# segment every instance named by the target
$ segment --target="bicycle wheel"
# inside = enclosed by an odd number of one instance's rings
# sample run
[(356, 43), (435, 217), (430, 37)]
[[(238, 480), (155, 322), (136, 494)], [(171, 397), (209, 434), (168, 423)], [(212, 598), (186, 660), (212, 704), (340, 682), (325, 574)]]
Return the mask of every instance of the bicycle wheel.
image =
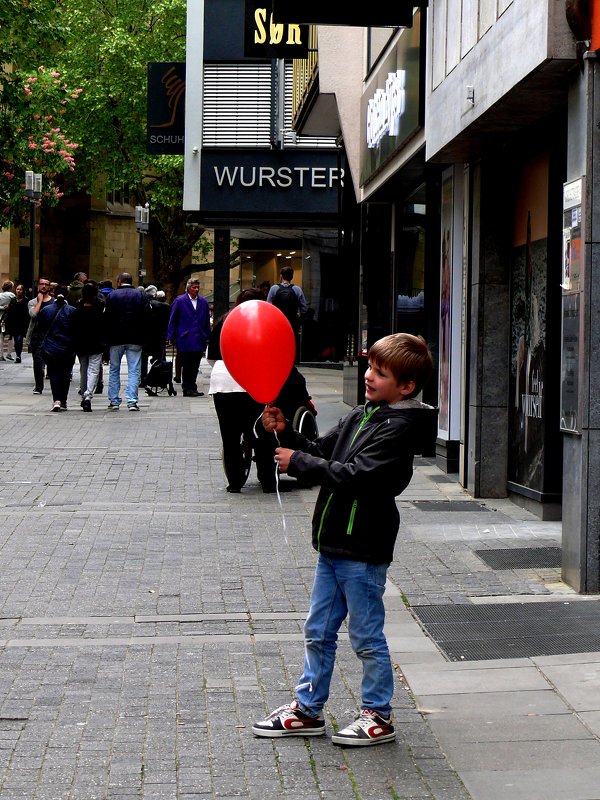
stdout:
[(319, 437), (318, 427), (315, 416), (311, 410), (305, 406), (300, 406), (295, 413), (292, 423), (293, 429), (307, 438), (312, 441)]

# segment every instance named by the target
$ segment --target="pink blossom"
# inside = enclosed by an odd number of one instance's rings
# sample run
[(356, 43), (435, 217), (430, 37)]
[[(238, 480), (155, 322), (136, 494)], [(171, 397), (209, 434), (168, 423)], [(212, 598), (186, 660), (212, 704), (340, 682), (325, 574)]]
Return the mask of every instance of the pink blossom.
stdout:
[(30, 150), (31, 149), (37, 149), (37, 144), (34, 142), (30, 142), (28, 146)]

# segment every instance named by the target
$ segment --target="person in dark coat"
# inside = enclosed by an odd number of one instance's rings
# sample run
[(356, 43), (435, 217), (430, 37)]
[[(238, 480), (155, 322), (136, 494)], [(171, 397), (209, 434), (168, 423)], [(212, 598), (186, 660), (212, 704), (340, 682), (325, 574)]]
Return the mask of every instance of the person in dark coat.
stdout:
[(145, 386), (148, 369), (148, 358), (152, 362), (165, 361), (167, 332), (171, 309), (170, 305), (162, 300), (157, 299), (158, 291), (156, 286), (151, 285), (145, 288), (151, 307), (151, 324), (148, 328), (146, 341), (143, 348), (141, 370), (141, 379), (140, 386)]
[(43, 307), (37, 316), (36, 331), (41, 340), (41, 355), (46, 365), (51, 387), (53, 399), (52, 412), (67, 411), (67, 399), (75, 357), (75, 343), (73, 333), (73, 316), (76, 309), (68, 304), (66, 298), (67, 291), (66, 287), (57, 287), (55, 302)]
[(30, 318), (30, 324), (27, 335), (29, 341), (28, 348), (32, 355), (33, 365), (34, 384), (33, 394), (41, 395), (44, 388), (44, 379), (46, 367), (42, 354), (42, 347), (43, 335), (38, 327), (38, 318), (42, 310), (56, 302), (54, 290), (51, 286), (51, 282), (46, 277), (40, 277), (37, 286), (37, 295), (28, 302), (28, 310)]
[(197, 377), (201, 360), (206, 350), (210, 334), (210, 313), (208, 303), (204, 297), (199, 294), (199, 284), (198, 280), (190, 278), (187, 283), (185, 293), (177, 297), (172, 304), (167, 334), (167, 341), (175, 343), (181, 363), (183, 395), (189, 397), (201, 397), (204, 393), (197, 390)]
[(102, 357), (106, 344), (105, 321), (105, 302), (99, 299), (97, 285), (93, 282), (87, 282), (82, 288), (81, 299), (78, 301), (73, 319), (73, 328), (76, 354), (78, 358), (80, 367), (80, 392), (82, 396), (81, 406), (84, 412), (92, 412), (92, 401), (102, 368)]
[(128, 380), (125, 392), (125, 397), (129, 411), (139, 411), (138, 400), (138, 390), (140, 379), (142, 349), (150, 319), (150, 305), (145, 293), (133, 287), (131, 274), (124, 272), (117, 275), (117, 288), (106, 297), (106, 328), (108, 343), (110, 347), (110, 365), (108, 395), (109, 399), (109, 410), (118, 411), (121, 403), (120, 390), (121, 386), (120, 373), (121, 362), (124, 354), (127, 360)]
[(21, 363), (23, 346), (30, 322), (28, 302), (24, 284), (18, 283), (15, 287), (15, 297), (10, 303), (4, 318), (6, 334), (12, 336), (14, 345), (15, 359), (15, 363)]

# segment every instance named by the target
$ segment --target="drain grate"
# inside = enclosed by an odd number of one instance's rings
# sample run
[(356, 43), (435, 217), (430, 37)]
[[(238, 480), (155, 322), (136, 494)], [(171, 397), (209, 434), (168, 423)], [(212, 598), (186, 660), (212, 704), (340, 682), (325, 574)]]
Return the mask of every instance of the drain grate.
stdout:
[(562, 564), (562, 549), (558, 547), (521, 547), (517, 548), (476, 550), (472, 552), (494, 570), (524, 569), (531, 568), (560, 568)]
[(416, 606), (411, 609), (427, 633), (446, 657), (451, 661), (501, 659), (600, 651), (600, 601), (544, 602), (470, 605)]
[(440, 511), (457, 512), (490, 511), (485, 506), (473, 501), (450, 501), (438, 500), (434, 501), (420, 500), (416, 500), (411, 503), (419, 510), (429, 512), (436, 512)]

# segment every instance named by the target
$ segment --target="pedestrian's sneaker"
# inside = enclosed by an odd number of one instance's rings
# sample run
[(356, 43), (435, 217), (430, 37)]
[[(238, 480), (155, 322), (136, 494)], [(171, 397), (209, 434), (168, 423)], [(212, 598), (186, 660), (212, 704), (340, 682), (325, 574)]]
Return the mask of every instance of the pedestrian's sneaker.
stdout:
[(13, 356), (11, 354), (7, 354), (6, 356), (6, 360), (10, 361), (14, 361)]
[(42, 394), (42, 390), (35, 388), (34, 387), (33, 394), (36, 395), (40, 395)]
[(18, 355), (15, 359), (15, 363), (22, 363), (22, 361), (21, 357), (18, 357)]
[(117, 404), (112, 404), (111, 402), (107, 408), (107, 410), (112, 411), (118, 411), (119, 409), (119, 405)]
[(62, 409), (60, 401), (56, 400), (58, 401), (54, 401), (53, 406), (51, 410), (54, 412), (60, 412), (64, 409)]
[(255, 736), (264, 737), (315, 736), (325, 734), (325, 722), (322, 712), (315, 716), (306, 715), (299, 708), (296, 700), (275, 710), (263, 720), (253, 723), (252, 730)]
[(84, 412), (92, 412), (91, 400), (87, 399), (85, 399), (81, 402), (81, 406)]
[(140, 410), (137, 404), (135, 403), (128, 405), (128, 411), (130, 411), (135, 412)]
[(370, 746), (392, 741), (397, 737), (390, 718), (387, 719), (370, 709), (362, 709), (355, 721), (342, 730), (332, 736), (332, 743), (347, 746)]

